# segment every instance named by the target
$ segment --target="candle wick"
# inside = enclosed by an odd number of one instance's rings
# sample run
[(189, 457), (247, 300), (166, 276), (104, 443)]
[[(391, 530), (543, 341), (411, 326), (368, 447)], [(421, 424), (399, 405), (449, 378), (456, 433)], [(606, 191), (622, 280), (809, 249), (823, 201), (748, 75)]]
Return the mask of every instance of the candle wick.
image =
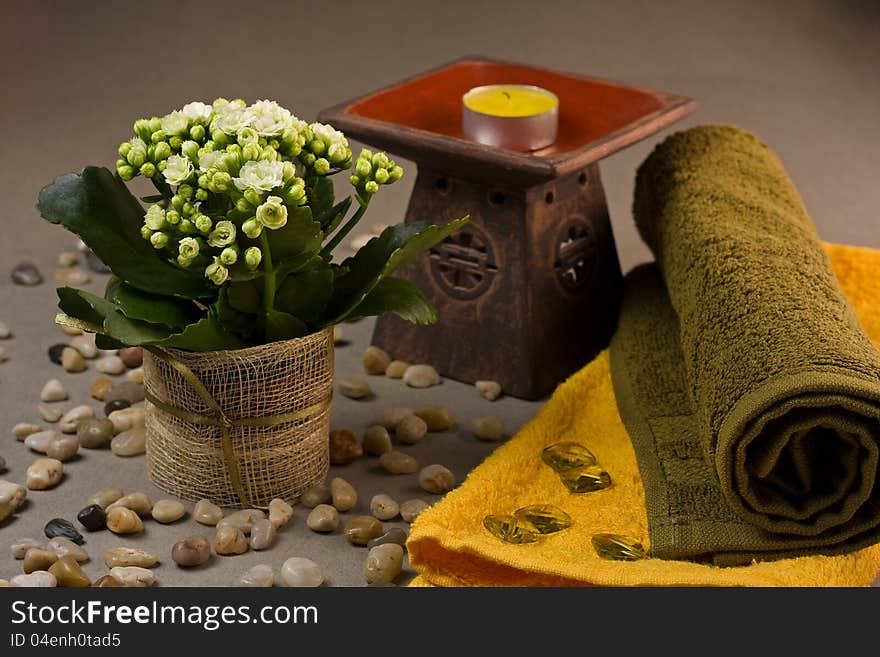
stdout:
[(511, 100), (511, 96), (509, 92), (505, 91), (502, 91), (502, 94), (508, 99), (506, 100)]

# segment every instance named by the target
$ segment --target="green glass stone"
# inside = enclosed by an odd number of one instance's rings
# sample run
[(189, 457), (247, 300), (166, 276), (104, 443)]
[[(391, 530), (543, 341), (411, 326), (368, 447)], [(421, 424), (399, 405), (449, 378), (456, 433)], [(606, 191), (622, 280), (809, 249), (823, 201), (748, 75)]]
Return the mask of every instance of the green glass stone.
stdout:
[(483, 524), (485, 528), (496, 537), (508, 543), (517, 544), (532, 543), (538, 540), (540, 534), (538, 530), (528, 521), (512, 515), (489, 515), (484, 518)]
[(644, 548), (638, 540), (627, 536), (607, 533), (597, 534), (592, 537), (592, 543), (595, 550), (599, 557), (608, 560), (631, 561), (636, 561), (645, 558), (645, 553)]
[(540, 534), (550, 534), (570, 527), (572, 522), (570, 516), (563, 510), (553, 505), (545, 504), (528, 505), (516, 510), (513, 515), (518, 518), (524, 520), (532, 524)]
[(593, 465), (587, 467), (571, 469), (560, 473), (560, 478), (568, 489), (574, 493), (581, 493), (592, 492), (605, 489), (611, 486), (611, 478), (609, 474), (598, 466)]
[(546, 447), (542, 452), (542, 460), (549, 466), (557, 472), (561, 472), (575, 468), (594, 465), (598, 462), (595, 456), (586, 446), (579, 443), (571, 441), (564, 441)]

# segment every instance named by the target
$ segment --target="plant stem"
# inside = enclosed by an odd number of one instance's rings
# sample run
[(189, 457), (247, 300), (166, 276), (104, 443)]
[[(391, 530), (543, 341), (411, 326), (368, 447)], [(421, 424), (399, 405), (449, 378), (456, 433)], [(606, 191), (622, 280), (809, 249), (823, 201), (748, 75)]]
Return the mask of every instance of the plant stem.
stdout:
[(274, 300), (276, 285), (276, 273), (273, 266), (270, 247), (267, 232), (268, 229), (264, 229), (260, 235), (262, 254), (262, 261), (264, 272), (264, 280), (263, 307), (266, 314), (274, 308)]
[(368, 206), (369, 202), (364, 202), (359, 200), (360, 206), (353, 216), (339, 229), (327, 245), (322, 249), (322, 255), (329, 255), (338, 244), (343, 240), (359, 221), (365, 213)]

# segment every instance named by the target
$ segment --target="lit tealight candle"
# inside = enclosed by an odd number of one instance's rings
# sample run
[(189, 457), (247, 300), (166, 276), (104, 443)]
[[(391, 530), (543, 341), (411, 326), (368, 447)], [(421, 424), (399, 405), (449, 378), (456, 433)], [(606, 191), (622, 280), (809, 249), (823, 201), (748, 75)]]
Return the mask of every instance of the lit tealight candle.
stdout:
[(557, 134), (559, 98), (551, 92), (536, 86), (507, 84), (475, 87), (462, 96), (462, 127), (465, 137), (483, 144), (514, 150), (529, 151), (541, 149), (555, 142)]

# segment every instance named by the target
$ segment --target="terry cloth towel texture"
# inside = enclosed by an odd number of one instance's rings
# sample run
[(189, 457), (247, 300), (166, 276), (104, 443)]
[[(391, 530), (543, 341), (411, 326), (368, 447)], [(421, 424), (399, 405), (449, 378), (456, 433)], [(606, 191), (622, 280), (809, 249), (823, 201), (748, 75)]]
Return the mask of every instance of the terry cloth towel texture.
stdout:
[[(644, 489), (630, 439), (618, 413), (610, 376), (608, 351), (561, 384), (536, 417), (469, 474), (463, 484), (420, 515), (412, 527), (408, 546), (411, 564), (420, 574), (411, 585), (464, 586), (562, 586), (566, 585), (645, 586), (859, 586), (869, 585), (880, 567), (880, 544), (840, 556), (810, 556), (725, 568), (706, 563), (649, 558), (634, 562), (600, 560), (591, 546), (592, 534), (610, 532), (640, 538), (646, 548), (650, 547)], [(880, 342), (880, 252), (862, 248), (833, 246), (827, 247), (840, 283), (873, 341)], [(537, 543), (518, 545), (505, 544), (483, 528), (482, 521), (486, 514), (508, 513), (527, 504), (553, 503), (572, 515), (572, 527), (540, 538)], [(571, 494), (541, 458), (542, 448), (564, 439), (586, 442), (613, 479), (611, 488), (584, 494)]]
[(880, 541), (880, 481), (876, 480), (880, 434), (880, 356), (847, 301), (798, 194), (775, 154), (754, 135), (733, 127), (703, 126), (673, 135), (655, 149), (638, 171), (634, 207), (635, 223), (657, 261), (628, 274), (618, 328), (611, 345), (612, 375), (620, 413), (634, 445), (644, 482), (653, 556), (671, 559), (708, 558), (721, 565), (815, 553), (842, 554)]

